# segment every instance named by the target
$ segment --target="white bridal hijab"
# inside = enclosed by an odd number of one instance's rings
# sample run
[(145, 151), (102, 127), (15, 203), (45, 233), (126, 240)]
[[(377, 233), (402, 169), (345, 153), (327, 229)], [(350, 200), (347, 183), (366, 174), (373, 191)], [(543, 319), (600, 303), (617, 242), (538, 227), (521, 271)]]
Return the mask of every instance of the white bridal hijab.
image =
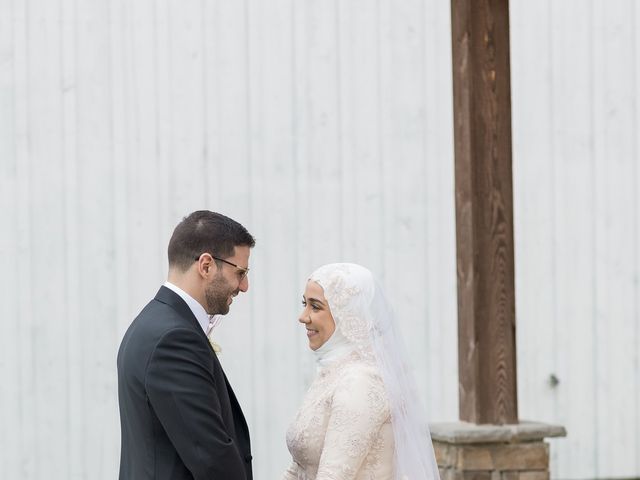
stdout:
[(393, 320), (393, 315), (378, 283), (369, 270), (357, 264), (345, 263), (323, 265), (310, 276), (310, 280), (317, 282), (323, 289), (336, 325), (336, 330), (330, 339), (317, 351), (319, 366), (342, 355), (347, 351), (355, 351), (378, 366), (389, 399), (395, 444), (395, 480), (439, 480), (439, 475), (429, 431), (405, 357), (402, 342)]

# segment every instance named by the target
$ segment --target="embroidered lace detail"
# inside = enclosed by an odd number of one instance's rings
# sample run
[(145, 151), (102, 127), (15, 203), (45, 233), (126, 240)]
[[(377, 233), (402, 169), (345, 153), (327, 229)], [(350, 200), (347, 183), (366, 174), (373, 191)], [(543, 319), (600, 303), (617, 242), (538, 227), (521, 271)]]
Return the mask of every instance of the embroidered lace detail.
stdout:
[(333, 271), (331, 276), (324, 287), (326, 297), (332, 299), (332, 307), (339, 309), (346, 307), (350, 300), (360, 293), (360, 289), (354, 286), (350, 286), (346, 285), (345, 278), (342, 274), (342, 272), (348, 272), (349, 267), (345, 265), (338, 268)]
[(340, 329), (345, 336), (346, 337), (361, 346), (370, 336), (369, 328), (362, 319), (354, 315), (346, 314), (342, 319), (340, 326)]
[(393, 473), (393, 455), (394, 445), (389, 406), (384, 385), (374, 365), (356, 352), (345, 359), (339, 360), (319, 374), (311, 385), (296, 417), (287, 432), (287, 444), (294, 462), (284, 475), (283, 480), (391, 480)]

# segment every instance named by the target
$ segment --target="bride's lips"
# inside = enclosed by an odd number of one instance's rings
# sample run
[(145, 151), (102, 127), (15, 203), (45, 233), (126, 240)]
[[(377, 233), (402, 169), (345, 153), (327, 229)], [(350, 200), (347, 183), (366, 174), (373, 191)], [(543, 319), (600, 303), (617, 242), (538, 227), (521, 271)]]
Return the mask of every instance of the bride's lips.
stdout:
[(319, 331), (310, 329), (307, 329), (307, 335), (308, 337), (312, 337), (319, 333)]

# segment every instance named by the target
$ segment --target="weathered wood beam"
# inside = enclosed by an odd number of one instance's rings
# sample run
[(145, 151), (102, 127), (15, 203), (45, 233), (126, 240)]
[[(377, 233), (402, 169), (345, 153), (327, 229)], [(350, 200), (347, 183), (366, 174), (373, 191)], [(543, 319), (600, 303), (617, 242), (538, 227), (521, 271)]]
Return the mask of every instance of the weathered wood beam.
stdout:
[(457, 253), (459, 344), (459, 395), (461, 420), (481, 424), (518, 423), (516, 376), (514, 262), (512, 177), (509, 22), (508, 0), (452, 0), (453, 71)]

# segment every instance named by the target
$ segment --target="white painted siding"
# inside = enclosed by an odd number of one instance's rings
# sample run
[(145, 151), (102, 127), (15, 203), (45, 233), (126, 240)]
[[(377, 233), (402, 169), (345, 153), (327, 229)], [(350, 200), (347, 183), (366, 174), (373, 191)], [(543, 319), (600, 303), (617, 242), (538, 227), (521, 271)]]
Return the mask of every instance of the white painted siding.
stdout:
[[(638, 145), (639, 80), (638, 7), (635, 1), (566, 0), (542, 2), (513, 1), (511, 14), (514, 150), (514, 173), (519, 380), (521, 416), (565, 424), (570, 437), (552, 442), (553, 474), (561, 478), (632, 477), (640, 476), (640, 395), (638, 291), (639, 264)], [(560, 381), (555, 389), (547, 382), (553, 373)]]
[[(431, 420), (457, 419), (455, 256), (449, 2), (445, 0), (241, 1), (0, 0), (0, 378), (0, 479), (109, 479), (117, 477), (119, 445), (115, 360), (119, 341), (130, 321), (165, 279), (167, 242), (175, 222), (192, 210), (206, 208), (226, 213), (244, 223), (257, 238), (249, 293), (239, 299), (219, 330), (223, 362), (251, 425), (257, 479), (277, 478), (289, 459), (283, 434), (315, 370), (296, 319), (305, 276), (322, 263), (341, 260), (362, 262), (380, 275), (395, 307)], [(564, 424), (570, 437), (552, 443), (554, 477), (640, 476), (640, 425), (638, 199), (638, 8), (632, 0), (535, 2), (511, 1), (520, 417)], [(547, 383), (551, 373), (561, 380), (556, 388)]]

